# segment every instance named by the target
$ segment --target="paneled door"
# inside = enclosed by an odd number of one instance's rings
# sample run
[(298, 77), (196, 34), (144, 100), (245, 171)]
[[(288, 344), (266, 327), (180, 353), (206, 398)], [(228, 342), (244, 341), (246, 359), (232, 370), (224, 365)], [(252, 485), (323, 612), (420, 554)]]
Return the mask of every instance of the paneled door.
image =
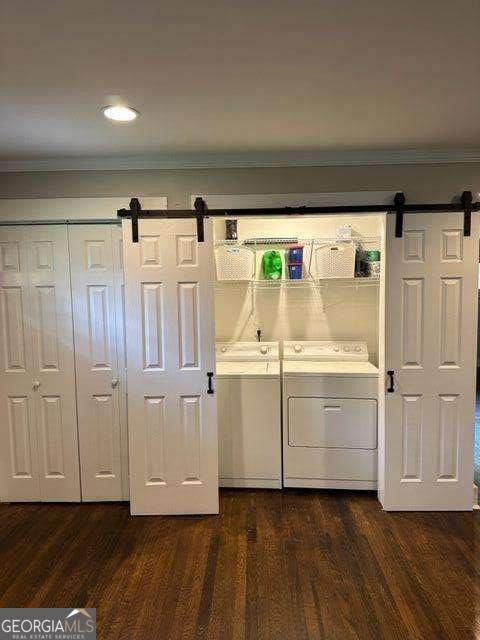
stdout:
[(123, 280), (121, 237), (121, 226), (93, 224), (89, 225), (73, 225), (69, 227), (69, 237), (76, 360), (76, 366), (82, 500), (91, 501), (123, 500), (128, 499), (128, 479), (125, 364), (124, 359)]
[(383, 463), (384, 485), (379, 492), (383, 507), (388, 510), (472, 510), (474, 413), (476, 364), (478, 241), (478, 215), (472, 215), (472, 235), (466, 238), (463, 233), (463, 213), (426, 213), (405, 215), (403, 237), (395, 238), (395, 216), (389, 215), (387, 223), (386, 270), (386, 353), (387, 387), (385, 406), (385, 435)]
[(4, 227), (0, 234), (1, 242), (2, 329), (3, 333), (0, 413), (2, 442), (8, 443), (2, 456), (2, 498), (8, 500), (80, 501), (73, 336), (67, 228), (61, 225), (43, 226)]
[(126, 316), (130, 483), (131, 514), (191, 514), (218, 513), (218, 469), (216, 405), (213, 378), (215, 353), (213, 280), (214, 276), (212, 221), (207, 219), (205, 226), (205, 242), (197, 243), (195, 219), (174, 220), (142, 219), (139, 223), (139, 243), (132, 243), (131, 220), (123, 221)]
[(0, 378), (0, 498), (5, 501), (41, 501), (36, 424), (35, 419), (33, 380), (33, 367), (29, 302), (28, 246), (24, 227), (2, 227), (0, 231), (0, 283), (1, 305)]

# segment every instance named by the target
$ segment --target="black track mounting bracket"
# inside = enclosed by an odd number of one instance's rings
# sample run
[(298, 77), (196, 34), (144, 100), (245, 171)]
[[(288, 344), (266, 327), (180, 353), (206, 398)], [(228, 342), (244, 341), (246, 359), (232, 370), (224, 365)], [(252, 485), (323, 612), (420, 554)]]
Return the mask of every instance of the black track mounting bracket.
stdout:
[(197, 242), (204, 242), (204, 218), (207, 210), (207, 206), (205, 202), (202, 197), (197, 197), (194, 202), (194, 206), (196, 214), (197, 232)]
[(138, 198), (132, 198), (129, 207), (131, 212), (132, 232), (132, 243), (138, 243), (139, 239), (138, 224), (138, 217), (141, 211), (141, 206)]
[(401, 238), (403, 234), (404, 205), (406, 200), (403, 192), (396, 192), (394, 199), (394, 209), (396, 214), (395, 231), (395, 237)]
[(473, 196), (471, 191), (463, 191), (461, 198), (461, 202), (464, 212), (464, 236), (467, 237), (471, 235), (471, 218), (472, 208)]

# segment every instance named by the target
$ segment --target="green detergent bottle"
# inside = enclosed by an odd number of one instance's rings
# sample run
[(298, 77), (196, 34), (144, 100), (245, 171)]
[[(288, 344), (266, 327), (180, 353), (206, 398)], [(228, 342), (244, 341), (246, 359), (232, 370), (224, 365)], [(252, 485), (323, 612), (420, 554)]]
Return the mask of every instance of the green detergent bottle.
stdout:
[(280, 253), (277, 251), (267, 251), (263, 254), (262, 261), (262, 268), (264, 276), (266, 280), (274, 280), (281, 279), (282, 275), (282, 261)]

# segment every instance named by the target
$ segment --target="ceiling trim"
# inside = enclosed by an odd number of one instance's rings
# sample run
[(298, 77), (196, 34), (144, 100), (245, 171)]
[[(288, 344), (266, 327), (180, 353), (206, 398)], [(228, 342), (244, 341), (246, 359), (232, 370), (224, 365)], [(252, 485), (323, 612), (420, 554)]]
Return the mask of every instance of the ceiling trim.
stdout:
[(267, 167), (337, 166), (358, 165), (427, 164), (464, 163), (480, 162), (480, 149), (459, 149), (455, 150), (396, 150), (292, 152), (236, 154), (181, 154), (146, 156), (58, 158), (23, 160), (0, 160), (0, 172), (72, 171), (105, 170), (193, 169)]

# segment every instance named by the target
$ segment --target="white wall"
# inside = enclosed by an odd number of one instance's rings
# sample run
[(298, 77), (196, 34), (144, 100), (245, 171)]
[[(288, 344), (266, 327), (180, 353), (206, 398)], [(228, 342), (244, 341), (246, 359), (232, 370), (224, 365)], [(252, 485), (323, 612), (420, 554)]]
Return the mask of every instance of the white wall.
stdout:
[(191, 193), (238, 194), (332, 192), (384, 190), (393, 191), (404, 190), (408, 202), (447, 202), (465, 189), (472, 189), (477, 199), (480, 188), (480, 163), (466, 163), (424, 164), (354, 165), (349, 166), (234, 168), (139, 170), (32, 172), (0, 173), (0, 197), (6, 198), (112, 197), (123, 197), (126, 207), (131, 196), (155, 196), (160, 193), (168, 196), (170, 208), (190, 206)]
[[(216, 336), (218, 341), (241, 340), (255, 340), (257, 327), (261, 329), (263, 340), (324, 340), (329, 339), (346, 340), (350, 339), (367, 340), (372, 359), (376, 364), (378, 349), (378, 286), (346, 287), (332, 282), (325, 288), (299, 288), (275, 287), (253, 290), (246, 284), (222, 284), (216, 286)], [(339, 224), (351, 224), (354, 236), (381, 236), (381, 216), (365, 215), (361, 216), (323, 216), (319, 218), (296, 218), (242, 219), (238, 221), (239, 239), (258, 236), (335, 237)], [(223, 239), (225, 235), (225, 219), (214, 219), (215, 239)]]
[[(117, 209), (128, 208), (130, 197), (104, 197), (38, 198), (0, 199), (0, 221), (10, 222), (25, 221), (58, 220), (75, 219), (117, 219)], [(140, 198), (141, 206), (146, 209), (151, 208), (165, 208), (168, 200), (163, 196), (149, 197)]]

